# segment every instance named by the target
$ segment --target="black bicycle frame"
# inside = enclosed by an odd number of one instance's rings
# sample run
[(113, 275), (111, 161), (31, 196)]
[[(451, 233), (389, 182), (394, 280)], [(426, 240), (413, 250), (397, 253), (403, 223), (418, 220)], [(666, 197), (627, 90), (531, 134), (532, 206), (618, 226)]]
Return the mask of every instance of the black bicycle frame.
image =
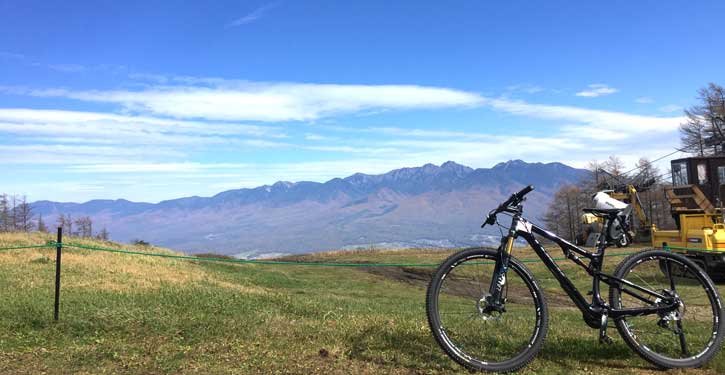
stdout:
[[(606, 240), (602, 236), (596, 253), (585, 250), (534, 224), (530, 223), (520, 216), (520, 211), (513, 214), (511, 226), (507, 235), (502, 240), (492, 282), (489, 290), (492, 298), (492, 308), (499, 311), (504, 311), (504, 307), (501, 301), (503, 286), (505, 284), (509, 261), (514, 242), (517, 237), (523, 237), (554, 276), (571, 299), (587, 318), (600, 321), (603, 315), (613, 318), (647, 315), (657, 313), (668, 313), (677, 309), (679, 303), (670, 295), (666, 295), (601, 272), (606, 244)], [(592, 278), (592, 302), (588, 302), (540, 243), (534, 235), (538, 235), (555, 243), (561, 248), (566, 258), (585, 269)], [(622, 292), (652, 305), (647, 307), (635, 308), (613, 309), (602, 299), (600, 291), (600, 281), (612, 287), (618, 287)], [(608, 231), (611, 224), (611, 219), (610, 224), (603, 226), (603, 231)], [(588, 265), (581, 260), (580, 256), (590, 260)], [(650, 297), (659, 300), (655, 302)]]

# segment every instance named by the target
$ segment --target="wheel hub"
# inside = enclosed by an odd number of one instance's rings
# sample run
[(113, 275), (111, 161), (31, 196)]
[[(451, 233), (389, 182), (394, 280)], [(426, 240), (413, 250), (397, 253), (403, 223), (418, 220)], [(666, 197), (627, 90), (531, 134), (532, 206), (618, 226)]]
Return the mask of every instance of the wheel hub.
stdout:
[(491, 304), (492, 295), (489, 293), (484, 293), (480, 299), (476, 302), (476, 306), (479, 316), (484, 320), (492, 320), (499, 321), (501, 318), (503, 310), (503, 307), (497, 307)]
[[(660, 319), (658, 323), (659, 327), (665, 328), (677, 333), (677, 328), (671, 324), (681, 320), (685, 315), (685, 305), (677, 293), (669, 290), (663, 290), (662, 293), (667, 296), (673, 298), (677, 306), (673, 311), (658, 313)], [(658, 298), (654, 301), (656, 306), (663, 306), (670, 305), (672, 302)]]

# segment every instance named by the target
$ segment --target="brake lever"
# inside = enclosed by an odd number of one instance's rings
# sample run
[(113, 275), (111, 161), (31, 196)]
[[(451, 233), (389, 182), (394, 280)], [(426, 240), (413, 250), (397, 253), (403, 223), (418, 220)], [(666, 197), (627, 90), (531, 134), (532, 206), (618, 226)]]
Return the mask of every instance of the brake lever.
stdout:
[(496, 215), (494, 214), (489, 214), (486, 219), (486, 220), (481, 226), (481, 228), (483, 228), (487, 225), (491, 225), (495, 224), (496, 219)]

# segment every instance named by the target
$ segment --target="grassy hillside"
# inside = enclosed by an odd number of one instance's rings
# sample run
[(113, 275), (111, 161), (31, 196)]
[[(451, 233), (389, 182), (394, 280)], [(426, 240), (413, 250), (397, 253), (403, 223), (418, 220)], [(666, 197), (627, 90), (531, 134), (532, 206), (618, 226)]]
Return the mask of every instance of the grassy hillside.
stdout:
[[(357, 373), (423, 374), (466, 373), (445, 356), (432, 339), (425, 319), (425, 286), (433, 268), (386, 268), (356, 269), (307, 266), (239, 265), (115, 254), (69, 249), (64, 253), (61, 319), (57, 324), (52, 321), (54, 263), (54, 249), (0, 251), (0, 372), (4, 374), (193, 373), (205, 374), (246, 373), (340, 374)], [(551, 329), (542, 353), (523, 373), (591, 373), (602, 374), (657, 373), (654, 369), (628, 349), (613, 329), (614, 345), (598, 345), (595, 331), (588, 328), (556, 283), (541, 265), (529, 264), (547, 292), (551, 311)], [(449, 251), (419, 250), (337, 252), (296, 258), (352, 262), (440, 262)], [(53, 238), (37, 234), (0, 234), (0, 247), (42, 243)], [(707, 368), (686, 372), (698, 374), (725, 373), (725, 354), (721, 353)], [(107, 242), (84, 241), (88, 244), (110, 247), (118, 246)], [(140, 251), (170, 252), (159, 248), (135, 248)], [(519, 250), (519, 258), (531, 258), (529, 251)], [(580, 277), (582, 290), (588, 290), (587, 281)], [(610, 258), (608, 264), (614, 266), (621, 258)]]

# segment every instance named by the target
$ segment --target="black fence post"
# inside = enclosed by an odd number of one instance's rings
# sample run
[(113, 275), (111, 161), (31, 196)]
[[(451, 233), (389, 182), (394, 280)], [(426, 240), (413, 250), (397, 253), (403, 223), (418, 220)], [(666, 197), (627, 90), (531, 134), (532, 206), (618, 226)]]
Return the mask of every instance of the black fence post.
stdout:
[(62, 243), (62, 227), (58, 227), (57, 230), (56, 253), (56, 264), (55, 287), (55, 292), (54, 315), (54, 320), (58, 322), (59, 318), (60, 289), (61, 267)]

